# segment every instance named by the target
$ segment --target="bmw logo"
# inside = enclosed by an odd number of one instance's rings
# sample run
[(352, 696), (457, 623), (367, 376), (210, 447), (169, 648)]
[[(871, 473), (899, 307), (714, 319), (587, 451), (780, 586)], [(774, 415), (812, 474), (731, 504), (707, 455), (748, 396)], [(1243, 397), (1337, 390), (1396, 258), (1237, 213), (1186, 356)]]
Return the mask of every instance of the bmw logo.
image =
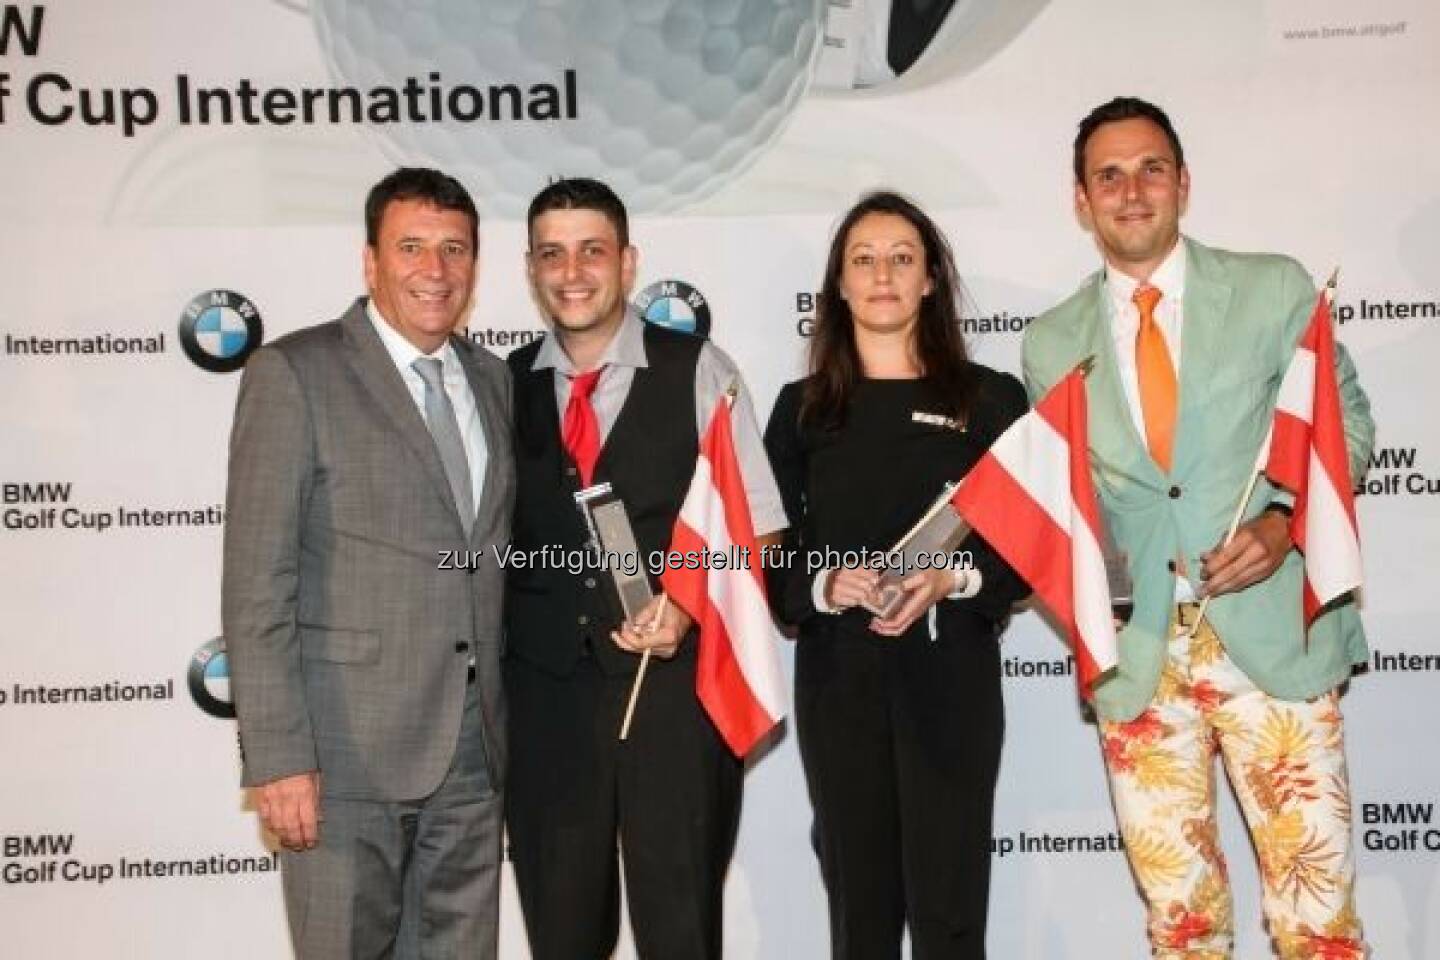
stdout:
[(633, 305), (638, 314), (647, 322), (681, 332), (688, 333), (704, 338), (710, 336), (711, 318), (707, 301), (698, 290), (686, 282), (677, 280), (662, 280), (648, 286), (636, 296)]
[(224, 639), (217, 637), (202, 645), (191, 659), (187, 675), (188, 688), (193, 700), (200, 709), (211, 716), (223, 719), (232, 719), (236, 716), (230, 692), (230, 677)]
[(202, 369), (217, 373), (228, 373), (242, 368), (250, 353), (261, 344), (263, 337), (262, 321), (258, 310), (246, 297), (232, 291), (217, 289), (199, 294), (187, 304), (178, 324), (180, 342), (189, 359)]

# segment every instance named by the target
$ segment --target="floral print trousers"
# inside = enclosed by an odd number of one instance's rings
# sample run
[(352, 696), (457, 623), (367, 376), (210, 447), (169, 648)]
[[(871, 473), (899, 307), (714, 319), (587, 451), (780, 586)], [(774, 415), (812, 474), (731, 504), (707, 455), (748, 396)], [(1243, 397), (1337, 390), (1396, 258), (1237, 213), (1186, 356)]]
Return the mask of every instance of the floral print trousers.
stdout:
[(1148, 909), (1148, 933), (1154, 957), (1163, 960), (1228, 960), (1232, 954), (1234, 921), (1225, 859), (1219, 846), (1215, 804), (1215, 753), (1220, 753), (1258, 852), (1263, 891), (1263, 909), (1272, 941), (1282, 960), (1362, 960), (1367, 954), (1354, 904), (1354, 868), (1349, 787), (1343, 750), (1343, 727), (1336, 690), (1305, 702), (1281, 701), (1261, 691), (1234, 665), (1207, 620), (1190, 638), (1183, 620), (1194, 617), (1195, 605), (1185, 604), (1173, 624), (1167, 662), (1153, 703), (1133, 721), (1101, 723), (1103, 751), (1117, 817), (1129, 859)]

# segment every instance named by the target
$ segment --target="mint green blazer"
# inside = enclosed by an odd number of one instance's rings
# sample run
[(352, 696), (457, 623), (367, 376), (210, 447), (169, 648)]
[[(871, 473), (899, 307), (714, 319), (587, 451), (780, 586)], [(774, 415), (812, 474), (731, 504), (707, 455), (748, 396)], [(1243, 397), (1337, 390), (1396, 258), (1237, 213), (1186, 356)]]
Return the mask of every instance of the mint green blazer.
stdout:
[[(1106, 522), (1117, 547), (1127, 555), (1134, 584), (1134, 615), (1119, 637), (1120, 668), (1096, 687), (1095, 704), (1102, 719), (1132, 720), (1152, 702), (1161, 675), (1175, 588), (1174, 559), (1182, 556), (1190, 571), (1200, 570), (1199, 554), (1215, 546), (1225, 533), (1271, 421), (1279, 384), (1314, 307), (1316, 291), (1304, 268), (1288, 257), (1212, 250), (1188, 239), (1178, 420), (1171, 473), (1164, 473), (1150, 456), (1126, 406), (1110, 328), (1110, 306), (1102, 271), (1091, 276), (1065, 301), (1035, 319), (1023, 339), (1023, 365), (1026, 384), (1033, 402), (1079, 362), (1093, 355), (1096, 361), (1086, 380), (1091, 465)], [(1302, 621), (1302, 556), (1293, 549), (1273, 576), (1240, 592), (1214, 598), (1206, 614), (1233, 660), (1262, 690), (1284, 700), (1304, 700), (1328, 691), (1349, 677), (1352, 665), (1366, 661), (1367, 648), (1355, 603), (1345, 601), (1316, 619), (1306, 643)], [(1358, 482), (1369, 459), (1375, 428), (1349, 355), (1339, 346), (1336, 363), (1352, 476)], [(1263, 477), (1246, 507), (1247, 519), (1260, 513), (1279, 493)]]

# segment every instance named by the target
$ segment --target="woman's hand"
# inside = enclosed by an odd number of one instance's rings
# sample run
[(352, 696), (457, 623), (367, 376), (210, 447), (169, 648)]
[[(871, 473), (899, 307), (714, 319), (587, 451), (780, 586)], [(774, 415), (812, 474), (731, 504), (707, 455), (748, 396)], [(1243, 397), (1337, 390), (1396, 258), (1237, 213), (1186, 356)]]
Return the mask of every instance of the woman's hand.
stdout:
[(824, 593), (826, 603), (834, 610), (843, 610), (874, 599), (874, 592), (879, 580), (879, 572), (864, 568), (839, 568), (828, 573), (828, 578)]
[(914, 574), (903, 581), (901, 585), (906, 592), (900, 607), (888, 617), (873, 619), (870, 625), (871, 631), (884, 636), (899, 637), (921, 616), (937, 603), (955, 590), (956, 575), (948, 569), (928, 569)]

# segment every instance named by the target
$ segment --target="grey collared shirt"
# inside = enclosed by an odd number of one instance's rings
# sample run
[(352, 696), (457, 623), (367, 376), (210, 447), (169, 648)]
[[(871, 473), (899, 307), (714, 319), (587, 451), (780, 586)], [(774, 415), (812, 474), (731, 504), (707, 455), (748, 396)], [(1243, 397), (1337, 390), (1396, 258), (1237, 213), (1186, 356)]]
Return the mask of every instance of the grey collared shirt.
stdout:
[[(735, 445), (757, 537), (786, 528), (787, 519), (764, 447), (752, 401), (735, 363), (708, 339), (702, 346), (697, 363), (695, 381), (696, 435), (705, 431), (717, 403), (733, 383), (737, 390), (732, 412)], [(643, 338), (643, 320), (629, 312), (599, 361), (604, 368), (592, 397), (602, 444), (617, 420), (632, 385), (636, 369), (648, 367)], [(532, 370), (553, 369), (557, 408), (563, 414), (570, 397), (570, 378), (578, 371), (554, 335), (545, 336), (532, 365)]]

